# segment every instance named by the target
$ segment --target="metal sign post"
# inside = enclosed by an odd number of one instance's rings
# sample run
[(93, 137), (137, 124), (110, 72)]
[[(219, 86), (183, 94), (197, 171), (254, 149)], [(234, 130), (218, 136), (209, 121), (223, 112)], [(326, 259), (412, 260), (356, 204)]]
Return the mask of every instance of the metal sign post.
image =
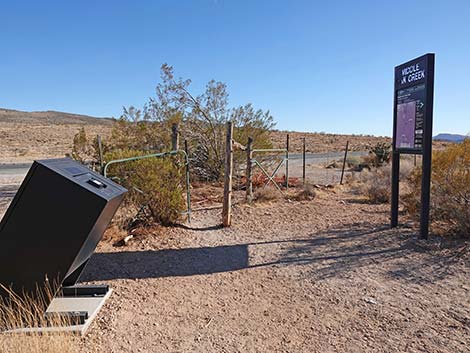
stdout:
[(398, 223), (399, 183), (400, 154), (422, 154), (421, 211), (420, 216), (420, 235), (423, 239), (428, 237), (429, 223), (430, 194), (432, 148), (433, 98), (434, 88), (434, 76), (435, 54), (427, 54), (395, 67), (394, 108), (392, 174), (391, 223), (391, 227), (396, 227)]

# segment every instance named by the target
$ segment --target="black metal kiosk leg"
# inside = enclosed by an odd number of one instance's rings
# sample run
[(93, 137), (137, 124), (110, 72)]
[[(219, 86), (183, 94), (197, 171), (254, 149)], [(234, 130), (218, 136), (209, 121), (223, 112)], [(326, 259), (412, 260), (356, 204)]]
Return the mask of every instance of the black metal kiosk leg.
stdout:
[(400, 154), (395, 152), (394, 151), (392, 158), (392, 184), (391, 207), (391, 227), (393, 228), (398, 226), (398, 220), (399, 198), (399, 180), (400, 158)]

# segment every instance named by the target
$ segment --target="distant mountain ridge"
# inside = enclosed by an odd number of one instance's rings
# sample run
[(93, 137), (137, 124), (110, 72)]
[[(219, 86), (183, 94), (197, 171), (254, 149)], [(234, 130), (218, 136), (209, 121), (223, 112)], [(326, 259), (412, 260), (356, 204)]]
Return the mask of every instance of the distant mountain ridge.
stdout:
[(433, 140), (440, 141), (457, 142), (461, 142), (466, 139), (470, 137), (469, 136), (457, 134), (441, 133), (433, 137)]
[(0, 108), (0, 122), (11, 123), (32, 123), (62, 125), (74, 124), (95, 125), (111, 125), (114, 120), (111, 118), (105, 117), (101, 118), (78, 114), (53, 111), (39, 111), (29, 112)]

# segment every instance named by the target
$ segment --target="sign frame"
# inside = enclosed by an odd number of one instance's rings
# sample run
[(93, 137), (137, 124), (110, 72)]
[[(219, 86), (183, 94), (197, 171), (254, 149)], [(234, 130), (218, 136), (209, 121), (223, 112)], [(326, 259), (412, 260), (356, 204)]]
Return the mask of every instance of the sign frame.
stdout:
[[(421, 202), (420, 223), (420, 237), (427, 240), (429, 232), (429, 220), (432, 152), (432, 138), (433, 116), (435, 53), (428, 53), (395, 67), (395, 73), (393, 123), (392, 158), (392, 186), (391, 209), (391, 227), (398, 227), (398, 222), (400, 154), (422, 154)], [(400, 136), (409, 139), (410, 126), (406, 126), (406, 119), (412, 122), (413, 133), (413, 146), (397, 146)], [(415, 112), (411, 118), (404, 114), (399, 116), (398, 108), (399, 104), (408, 104), (412, 105), (415, 101)], [(400, 128), (409, 129), (405, 131), (399, 131)], [(404, 133), (397, 136), (400, 132)]]

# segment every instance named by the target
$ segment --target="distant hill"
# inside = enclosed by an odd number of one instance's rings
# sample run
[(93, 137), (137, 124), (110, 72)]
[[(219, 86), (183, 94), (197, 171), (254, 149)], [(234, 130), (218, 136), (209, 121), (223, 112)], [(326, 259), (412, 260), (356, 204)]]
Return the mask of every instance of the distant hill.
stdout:
[(0, 108), (0, 123), (33, 123), (53, 125), (75, 124), (82, 125), (111, 125), (113, 120), (113, 119), (105, 117), (104, 118), (100, 118), (77, 114), (53, 111), (31, 112), (27, 112), (15, 110)]
[(469, 137), (465, 135), (453, 134), (443, 133), (441, 133), (433, 137), (433, 140), (438, 141), (457, 142), (462, 142), (464, 139), (469, 138)]
[(87, 135), (91, 137), (98, 135), (105, 139), (110, 135), (113, 122), (111, 118), (100, 118), (83, 115), (66, 113), (53, 111), (37, 112), (26, 112), (8, 109), (0, 108), (0, 163), (10, 163), (29, 162), (35, 159), (52, 158), (62, 157), (71, 152), (74, 135), (82, 128), (85, 128)]

